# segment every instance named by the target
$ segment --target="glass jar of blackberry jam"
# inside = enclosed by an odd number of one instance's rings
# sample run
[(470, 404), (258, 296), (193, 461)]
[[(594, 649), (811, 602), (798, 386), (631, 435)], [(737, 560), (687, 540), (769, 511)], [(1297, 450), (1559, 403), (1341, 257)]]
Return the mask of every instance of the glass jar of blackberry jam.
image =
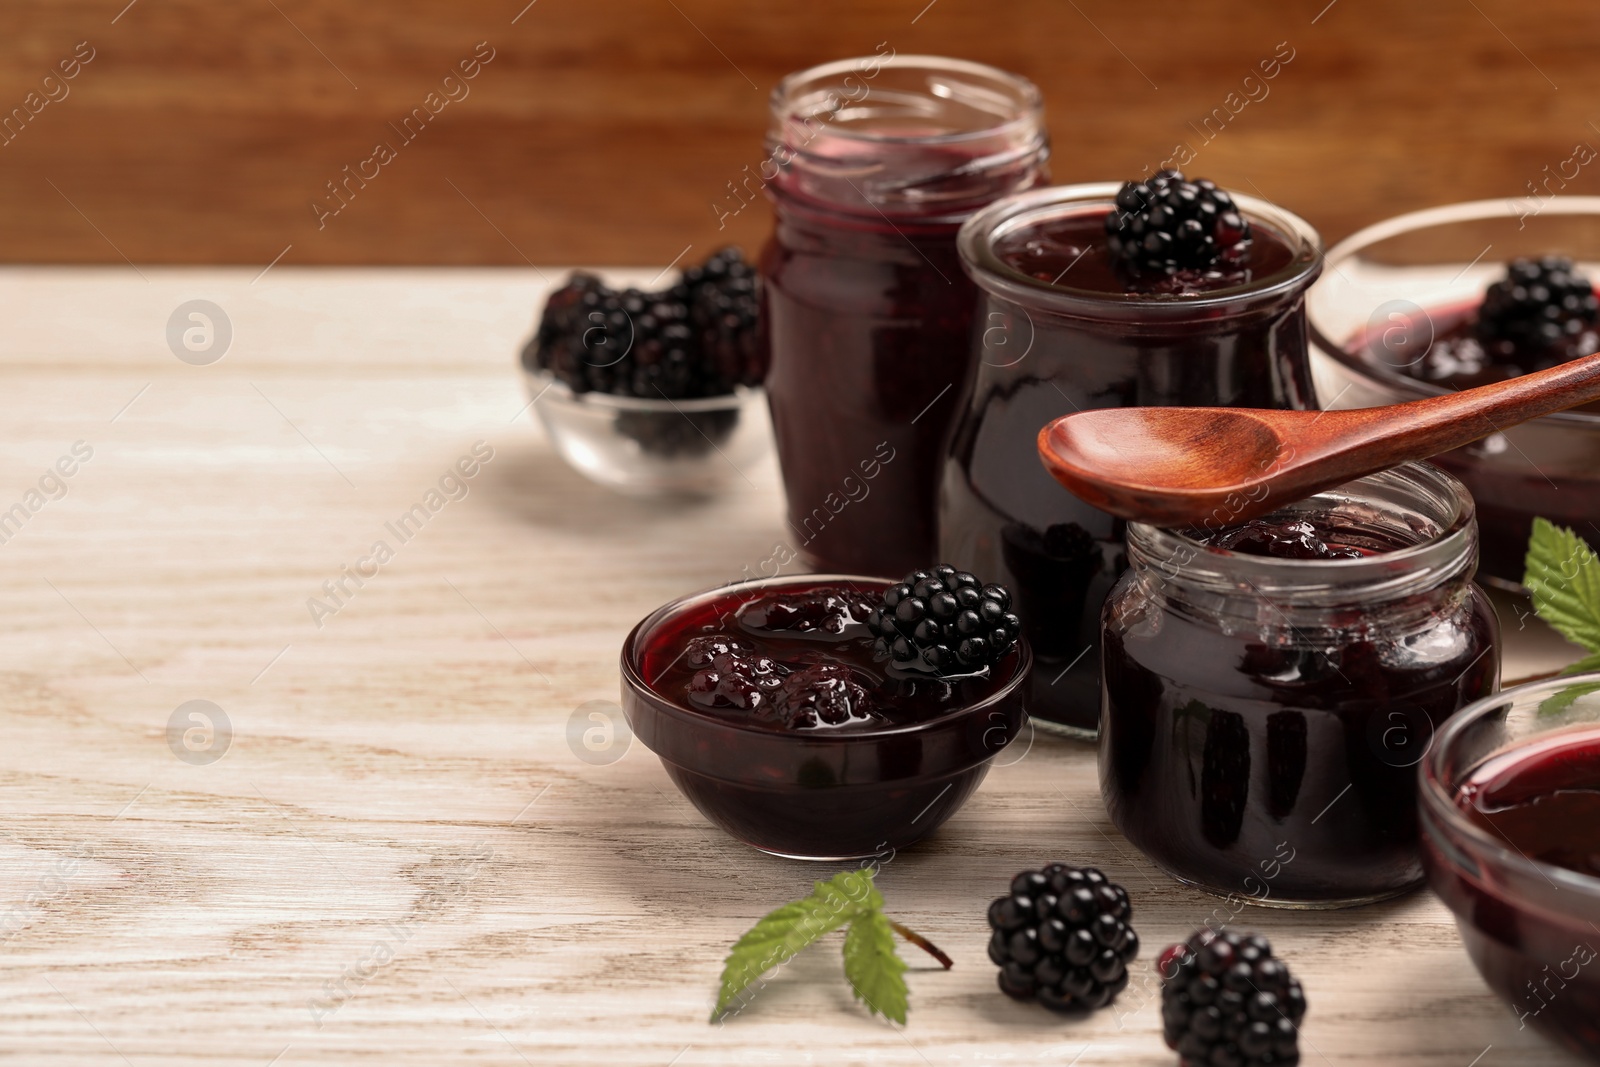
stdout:
[(977, 290), (959, 268), (957, 230), (971, 214), (1000, 197), (1044, 183), (1048, 150), (1039, 92), (1029, 81), (989, 66), (940, 57), (878, 55), (820, 66), (788, 76), (773, 92), (769, 164), (762, 169), (777, 224), (760, 260), (771, 365), (766, 384), (786, 493), (789, 528), (802, 559), (820, 570), (898, 577), (935, 560), (936, 488), (948, 434), (970, 374), (969, 340)]
[(975, 372), (942, 474), (939, 558), (998, 581), (1011, 589), (1036, 659), (1027, 697), (1031, 716), (1047, 729), (1092, 739), (1099, 726), (1099, 617), (1105, 596), (1123, 569), (1123, 522), (1063, 492), (1038, 460), (1035, 439), (1040, 428), (1059, 416), (1087, 408), (1168, 405), (1314, 408), (1303, 297), (1320, 270), (1321, 238), (1305, 221), (1264, 201), (1240, 195), (1229, 198), (1252, 230), (1247, 249), (1214, 269), (1182, 272), (1138, 283), (1121, 273), (1109, 249), (1106, 230), (1120, 187), (1116, 182), (1041, 189), (1006, 199), (971, 218), (959, 237), (962, 265), (983, 293), (972, 341)]
[(1336, 908), (1378, 900), (1410, 889), (1423, 878), (1418, 841), (1416, 768), (1445, 719), (1498, 687), (1500, 634), (1493, 608), (1473, 579), (1479, 543), (1471, 498), (1457, 480), (1433, 466), (1415, 463), (1346, 484), (1241, 526), (1227, 526), (1227, 515), (1182, 533), (1130, 522), (1127, 534), (1129, 569), (1106, 601), (1103, 619), (1103, 705), (1100, 780), (1109, 815), (1129, 840), (1174, 877), (1202, 888), (1267, 905)]

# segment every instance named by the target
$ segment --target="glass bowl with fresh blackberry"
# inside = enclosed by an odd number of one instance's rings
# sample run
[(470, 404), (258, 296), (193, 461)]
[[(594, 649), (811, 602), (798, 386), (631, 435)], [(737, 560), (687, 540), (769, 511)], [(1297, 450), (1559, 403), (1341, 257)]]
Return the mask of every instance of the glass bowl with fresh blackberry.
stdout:
[(651, 493), (712, 492), (740, 478), (742, 463), (760, 457), (767, 433), (759, 386), (765, 373), (765, 350), (759, 327), (758, 276), (736, 248), (727, 248), (684, 270), (679, 280), (664, 289), (614, 288), (592, 273), (575, 272), (548, 297), (538, 328), (522, 350), (521, 359), (535, 409), (562, 457), (591, 479), (625, 491)]
[(1224, 1063), (1240, 1067), (1292, 1067), (1299, 1062), (1298, 1034), (1308, 1006), (1303, 988), (1283, 961), (1274, 957), (1271, 943), (1259, 935), (1206, 929), (1162, 952), (1157, 965), (1162, 982), (1162, 1018), (1165, 1043), (1179, 1053), (1181, 1067), (1207, 1067)]
[(1108, 1005), (1129, 983), (1128, 965), (1138, 954), (1140, 942), (1131, 924), (1132, 910), (1127, 892), (1094, 868), (1052, 863), (1042, 869), (1025, 871), (1014, 876), (1008, 894), (993, 901), (987, 914), (992, 933), (987, 954), (1000, 969), (997, 981), (1002, 992), (1017, 1000), (1034, 1000), (1051, 1010), (1065, 1013), (1088, 1012)]
[(1488, 286), (1474, 312), (1429, 316), (1436, 335), (1424, 355), (1400, 368), (1413, 378), (1458, 389), (1497, 382), (1554, 366), (1600, 351), (1600, 303), (1591, 281), (1576, 268), (1572, 260), (1560, 255), (1513, 259), (1506, 266), (1504, 275)]

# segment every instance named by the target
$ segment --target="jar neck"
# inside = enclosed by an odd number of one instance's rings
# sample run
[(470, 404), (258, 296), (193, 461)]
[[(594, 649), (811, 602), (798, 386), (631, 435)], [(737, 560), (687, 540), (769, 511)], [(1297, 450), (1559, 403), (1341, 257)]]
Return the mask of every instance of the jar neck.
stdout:
[(1211, 547), (1191, 535), (1132, 522), (1127, 529), (1128, 555), (1132, 576), (1149, 599), (1191, 618), (1229, 629), (1243, 627), (1289, 636), (1381, 628), (1390, 633), (1423, 630), (1465, 601), (1477, 565), (1478, 537), (1472, 500), (1460, 482), (1427, 464), (1409, 464), (1350, 483), (1279, 510), (1273, 517), (1298, 518), (1363, 530), (1401, 547), (1356, 559), (1298, 560), (1251, 555)]
[(767, 156), (760, 173), (780, 210), (810, 213), (837, 226), (863, 220), (900, 227), (958, 227), (967, 217), (1000, 197), (1039, 186), (1047, 180), (1048, 141), (1037, 88), (1024, 79), (985, 65), (928, 56), (895, 56), (891, 53), (812, 68), (786, 78), (773, 92)]

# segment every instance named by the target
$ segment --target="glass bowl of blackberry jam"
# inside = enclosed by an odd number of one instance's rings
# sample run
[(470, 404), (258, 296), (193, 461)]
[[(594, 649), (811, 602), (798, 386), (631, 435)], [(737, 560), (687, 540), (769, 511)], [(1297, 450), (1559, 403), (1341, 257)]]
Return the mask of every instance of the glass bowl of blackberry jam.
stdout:
[(797, 859), (840, 860), (877, 856), (908, 846), (933, 832), (962, 806), (985, 776), (991, 759), (1019, 733), (1024, 717), (1022, 683), (1032, 659), (1024, 642), (1018, 642), (992, 667), (954, 680), (897, 669), (875, 656), (866, 620), (892, 582), (860, 576), (800, 575), (735, 583), (671, 602), (643, 620), (627, 638), (622, 652), (623, 706), (631, 729), (660, 759), (675, 784), (706, 818), (741, 841), (768, 853)]
[(1229, 198), (1252, 231), (1243, 253), (1212, 268), (1131, 282), (1114, 264), (1105, 229), (1122, 185), (1103, 183), (1037, 190), (1003, 200), (971, 219), (960, 235), (961, 264), (982, 291), (970, 358), (975, 372), (944, 468), (940, 502), (940, 557), (1011, 588), (1037, 663), (1028, 694), (1030, 714), (1046, 729), (1092, 739), (1099, 727), (1099, 619), (1105, 596), (1124, 568), (1123, 522), (1063, 492), (1036, 457), (1037, 430), (1059, 416), (1088, 408), (1173, 405), (1314, 408), (1303, 296), (1320, 269), (1321, 239), (1306, 222), (1268, 202), (1239, 194)]
[(1499, 672), (1499, 624), (1486, 594), (1473, 583), (1477, 545), (1471, 498), (1455, 478), (1427, 464), (1410, 464), (1327, 491), (1240, 526), (1224, 517), (1182, 532), (1129, 523), (1129, 569), (1105, 604), (1102, 734), (1099, 755), (1101, 790), (1112, 819), (1130, 841), (1170, 874), (1196, 887), (1266, 905), (1313, 908), (1347, 907), (1399, 894), (1422, 882), (1416, 809), (1417, 769), (1436, 731), (1462, 707), (1496, 690)]
[(1522, 1026), (1533, 1026), (1578, 1053), (1600, 1062), (1600, 674), (1580, 674), (1517, 686), (1470, 706), (1440, 730), (1422, 767), (1421, 808), (1425, 859), (1431, 885), (1454, 913), (1468, 953), (1491, 989), (1509, 1004)]
[[(1318, 391), (1330, 407), (1375, 407), (1511, 377), (1596, 351), (1600, 344), (1594, 308), (1582, 308), (1600, 277), (1600, 197), (1547, 197), (1453, 204), (1398, 216), (1356, 233), (1328, 251), (1328, 269), (1308, 297)], [(1544, 416), (1433, 459), (1465, 482), (1477, 502), (1484, 580), (1509, 588), (1519, 587), (1533, 516), (1583, 531), (1600, 521), (1600, 412), (1590, 408)], [(1566, 264), (1541, 263), (1554, 257)]]
[(968, 347), (978, 292), (961, 270), (955, 242), (961, 223), (999, 197), (1046, 182), (1048, 143), (1039, 91), (1030, 81), (992, 66), (935, 56), (891, 53), (832, 63), (791, 74), (772, 92), (768, 158), (760, 167), (776, 225), (759, 261), (771, 360), (766, 385), (796, 549), (814, 570), (897, 576), (935, 557), (937, 489), (947, 438), (971, 370)]

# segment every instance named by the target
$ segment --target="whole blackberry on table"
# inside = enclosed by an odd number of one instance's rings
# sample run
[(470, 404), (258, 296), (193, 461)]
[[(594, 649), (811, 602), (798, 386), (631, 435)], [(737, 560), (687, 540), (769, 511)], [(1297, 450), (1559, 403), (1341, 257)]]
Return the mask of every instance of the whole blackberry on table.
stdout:
[(1538, 259), (1518, 258), (1508, 264), (1506, 277), (1489, 286), (1479, 311), (1478, 334), (1491, 350), (1500, 356), (1550, 349), (1593, 328), (1600, 319), (1600, 303), (1590, 282), (1575, 270), (1570, 258), (1547, 256)]
[(888, 589), (868, 619), (868, 628), (876, 636), (875, 651), (900, 666), (951, 675), (978, 672), (996, 663), (1013, 648), (1022, 629), (1019, 617), (1011, 612), (1011, 594), (1003, 585), (981, 583), (974, 575), (943, 563), (930, 569), (915, 571)]
[(1157, 962), (1162, 979), (1162, 1016), (1165, 1042), (1180, 1054), (1181, 1067), (1291, 1067), (1299, 1062), (1298, 1029), (1307, 1009), (1305, 993), (1284, 962), (1273, 957), (1271, 945), (1264, 937), (1206, 930), (1168, 948)]
[(1076, 868), (1054, 862), (1041, 870), (1021, 872), (1012, 881), (1009, 894), (992, 902), (987, 917), (993, 932), (988, 949), (991, 960), (1000, 967), (998, 980), (1001, 991), (1018, 1000), (1034, 999), (1050, 1010), (1067, 1012), (1095, 1010), (1111, 1002), (1129, 983), (1127, 964), (1139, 954), (1139, 938), (1129, 923), (1132, 912), (1127, 892), (1094, 868)]
[(1239, 257), (1250, 244), (1251, 228), (1228, 194), (1206, 178), (1189, 182), (1178, 170), (1162, 170), (1148, 180), (1124, 182), (1116, 196), (1116, 207), (1106, 218), (1107, 245), (1112, 262), (1130, 276), (1169, 275), (1186, 270), (1207, 270), (1226, 259)]

